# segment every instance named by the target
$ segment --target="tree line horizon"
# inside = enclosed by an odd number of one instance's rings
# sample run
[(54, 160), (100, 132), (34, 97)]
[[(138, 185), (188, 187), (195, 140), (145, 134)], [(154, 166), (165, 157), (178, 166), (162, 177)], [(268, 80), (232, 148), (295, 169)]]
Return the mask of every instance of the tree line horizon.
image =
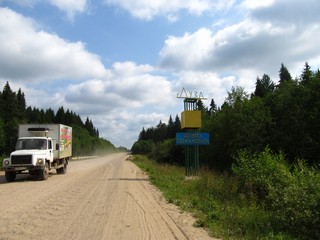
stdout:
[(0, 90), (0, 156), (6, 157), (14, 150), (16, 141), (18, 136), (18, 125), (21, 124), (33, 123), (46, 124), (64, 124), (73, 127), (73, 156), (88, 154), (92, 154), (98, 152), (102, 152), (106, 150), (111, 151), (115, 151), (116, 149), (114, 145), (109, 141), (99, 137), (99, 131), (93, 124), (92, 120), (88, 116), (84, 122), (83, 122), (80, 116), (74, 112), (67, 109), (66, 111), (62, 105), (56, 112), (51, 108), (45, 109), (41, 109), (31, 106), (27, 106), (24, 92), (19, 88), (18, 92), (13, 92), (8, 81), (7, 81), (3, 88), (2, 93)]

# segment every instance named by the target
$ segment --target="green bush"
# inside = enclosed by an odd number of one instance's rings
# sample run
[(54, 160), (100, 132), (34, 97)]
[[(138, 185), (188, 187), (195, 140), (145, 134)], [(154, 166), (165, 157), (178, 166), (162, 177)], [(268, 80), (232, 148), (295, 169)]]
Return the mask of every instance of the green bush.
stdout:
[(150, 153), (150, 157), (158, 162), (159, 162), (182, 165), (184, 162), (184, 150), (182, 146), (176, 145), (176, 140), (174, 139), (167, 139), (160, 143), (157, 143), (156, 147), (153, 152)]
[(153, 150), (155, 147), (155, 143), (151, 140), (142, 140), (135, 142), (132, 147), (132, 149), (131, 149), (133, 154), (148, 154), (153, 151)]
[(292, 175), (292, 179), (288, 185), (284, 188), (280, 189), (275, 186), (270, 186), (269, 199), (271, 203), (271, 209), (274, 213), (274, 216), (284, 229), (288, 229), (294, 236), (298, 236), (302, 239), (320, 239), (320, 233), (320, 176), (319, 172), (312, 168), (310, 168), (304, 163), (300, 161), (293, 168), (291, 175)]
[(240, 177), (241, 184), (239, 190), (249, 196), (253, 194), (264, 207), (268, 211), (272, 214), (273, 218), (272, 224), (277, 231), (284, 231), (300, 239), (320, 239), (320, 233), (319, 227), (320, 223), (320, 174), (316, 169), (308, 167), (304, 162), (300, 161), (296, 164), (290, 167), (285, 160), (283, 154), (274, 154), (267, 148), (263, 153), (251, 155), (246, 151), (240, 152), (235, 163), (232, 168), (235, 173)]
[(242, 185), (240, 190), (249, 195), (252, 193), (258, 198), (258, 200), (267, 203), (268, 198), (270, 189), (270, 185), (278, 189), (282, 189), (286, 187), (291, 180), (290, 167), (286, 162), (283, 154), (274, 155), (269, 148), (266, 148), (265, 151), (259, 154), (252, 154), (245, 150), (239, 152), (238, 156), (236, 159), (236, 163), (232, 165), (232, 170), (240, 177), (240, 181)]

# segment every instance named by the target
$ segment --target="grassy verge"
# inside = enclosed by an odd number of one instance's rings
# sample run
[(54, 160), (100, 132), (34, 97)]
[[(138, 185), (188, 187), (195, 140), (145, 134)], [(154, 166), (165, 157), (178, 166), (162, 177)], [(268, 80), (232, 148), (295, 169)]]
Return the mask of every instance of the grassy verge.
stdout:
[(164, 164), (158, 164), (144, 156), (136, 155), (133, 160), (134, 163), (149, 174), (152, 183), (162, 191), (167, 201), (176, 204), (182, 209), (193, 213), (198, 220), (194, 226), (207, 228), (212, 236), (227, 239), (291, 239), (283, 234), (273, 232), (272, 216), (268, 213), (259, 208), (254, 197), (244, 196), (238, 192), (238, 179), (227, 174), (215, 173), (207, 171), (202, 171), (199, 178), (195, 178), (191, 180), (185, 180), (185, 168)]

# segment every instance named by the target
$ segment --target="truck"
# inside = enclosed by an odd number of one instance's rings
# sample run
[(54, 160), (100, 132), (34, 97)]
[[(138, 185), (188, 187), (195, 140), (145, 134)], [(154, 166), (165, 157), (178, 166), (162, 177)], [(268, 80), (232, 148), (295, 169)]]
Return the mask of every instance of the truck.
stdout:
[(29, 173), (29, 174), (37, 177), (41, 180), (47, 180), (50, 169), (56, 169), (56, 174), (65, 174), (67, 171), (67, 165), (72, 156), (72, 127), (61, 124), (20, 124), (18, 127), (18, 138), (15, 149), (10, 155), (10, 157), (3, 160), (3, 166), (2, 168), (5, 172), (5, 177), (8, 182), (14, 182), (17, 174)]

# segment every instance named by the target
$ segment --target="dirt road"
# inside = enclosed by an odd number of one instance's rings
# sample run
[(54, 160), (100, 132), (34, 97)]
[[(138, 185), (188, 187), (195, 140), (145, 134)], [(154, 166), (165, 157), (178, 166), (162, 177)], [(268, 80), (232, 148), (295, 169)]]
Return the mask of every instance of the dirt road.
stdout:
[(120, 153), (101, 158), (69, 162), (67, 175), (58, 175), (52, 170), (47, 181), (38, 181), (27, 175), (17, 175), (17, 181), (7, 184), (2, 171), (0, 175), (0, 239), (42, 239), (66, 239), (70, 240), (109, 239), (113, 240), (122, 239), (128, 240), (159, 239), (163, 240), (176, 239), (211, 239), (206, 232), (202, 229), (192, 227), (194, 220), (190, 215), (180, 212), (175, 206), (166, 203), (159, 192), (150, 184), (146, 175), (142, 172), (130, 161), (126, 161), (127, 155)]

